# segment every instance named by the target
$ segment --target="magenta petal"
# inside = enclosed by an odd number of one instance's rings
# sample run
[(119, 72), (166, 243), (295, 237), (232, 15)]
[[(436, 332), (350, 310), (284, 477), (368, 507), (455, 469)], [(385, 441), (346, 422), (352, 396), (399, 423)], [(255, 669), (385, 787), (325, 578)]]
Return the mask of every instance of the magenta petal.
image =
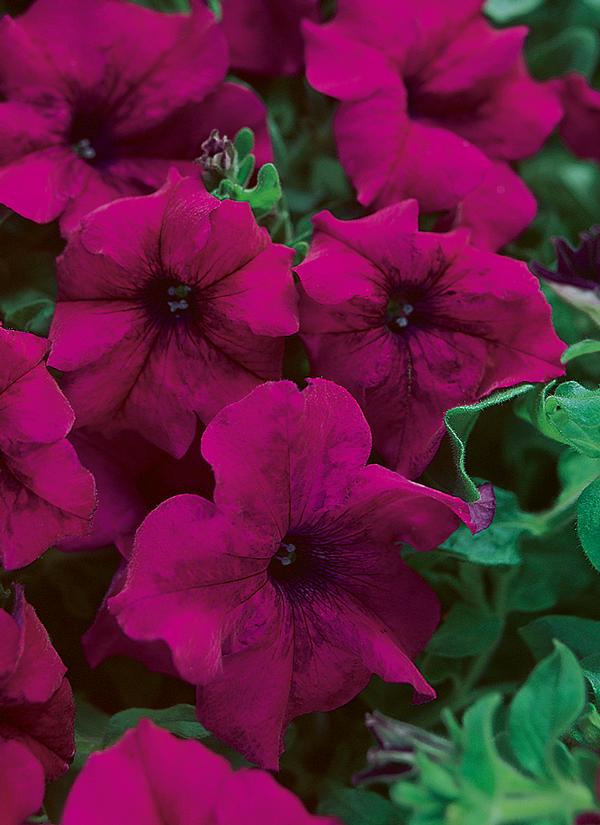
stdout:
[(30, 703), (44, 703), (59, 689), (67, 669), (52, 646), (47, 632), (34, 610), (25, 600), (22, 588), (17, 588), (12, 616), (20, 635), (20, 649), (18, 657), (11, 670), (10, 678), (2, 683), (1, 691), (3, 698)]
[(120, 128), (115, 133), (118, 138), (136, 128), (146, 128), (191, 99), (201, 99), (224, 78), (227, 60), (225, 39), (216, 27), (214, 18), (206, 7), (197, 3), (191, 15), (172, 14), (164, 15), (135, 5), (104, 0), (92, 3), (87, 0), (59, 0), (55, 3), (44, 0), (38, 0), (18, 21), (33, 39), (44, 44), (51, 61), (64, 77), (65, 85), (76, 83), (89, 92), (109, 93), (113, 101), (122, 101), (117, 111)]
[[(41, 763), (48, 779), (54, 779), (66, 771), (74, 752), (73, 732), (74, 710), (71, 688), (64, 677), (65, 669), (32, 607), (26, 603), (21, 587), (16, 586), (12, 617), (2, 611), (0, 624), (6, 624), (18, 632), (18, 646), (14, 646), (14, 633), (9, 632), (0, 639), (0, 662), (6, 669), (0, 673), (0, 740), (15, 740), (23, 744)], [(8, 661), (7, 651), (12, 657), (12, 663)]]
[[(0, 449), (3, 471), (0, 475), (0, 527), (3, 537), (0, 559), (7, 570), (21, 567), (33, 561), (53, 543), (71, 535), (78, 535), (86, 531), (95, 505), (95, 492), (93, 478), (80, 464), (72, 448), (65, 439), (73, 423), (73, 411), (41, 362), (48, 348), (48, 342), (31, 335), (0, 328), (0, 423), (2, 430)], [(40, 408), (44, 409), (45, 416), (38, 415)]]
[[(254, 334), (270, 336), (286, 336), (297, 332), (299, 327), (297, 312), (297, 295), (291, 275), (291, 266), (294, 255), (293, 250), (280, 244), (272, 244), (243, 266), (232, 273), (230, 277), (215, 284), (212, 294), (219, 303), (219, 308), (234, 324), (239, 323), (247, 324)], [(265, 290), (271, 297), (269, 304), (264, 303)]]
[[(126, 583), (120, 593), (109, 600), (108, 607), (128, 637), (142, 641), (165, 641), (173, 652), (173, 661), (181, 676), (194, 683), (201, 683), (217, 673), (221, 666), (221, 643), (225, 617), (239, 595), (244, 579), (259, 578), (265, 563), (237, 553), (236, 534), (211, 503), (197, 496), (180, 495), (162, 504), (147, 517), (137, 533), (132, 565), (129, 569)], [(188, 645), (190, 637), (202, 642), (202, 648)], [(172, 541), (176, 542), (180, 563), (176, 559)], [(252, 581), (247, 581), (244, 587), (254, 589)]]
[(319, 26), (307, 21), (303, 26), (307, 55), (307, 76), (310, 83), (321, 92), (341, 100), (358, 100), (366, 98), (388, 86), (392, 89), (402, 86), (392, 62), (374, 48), (348, 36), (344, 29), (335, 23)]
[[(246, 756), (249, 760), (269, 769), (277, 769), (283, 748), (283, 737), (288, 719), (288, 704), (295, 657), (293, 613), (271, 585), (266, 585), (250, 602), (251, 612), (243, 611), (238, 619), (239, 629), (232, 655), (224, 655), (222, 662), (222, 672), (207, 684), (197, 688), (197, 710), (199, 718), (209, 730)], [(251, 673), (269, 673), (268, 681), (248, 678)], [(238, 702), (243, 694), (244, 703)]]
[(275, 0), (227, 0), (223, 7), (222, 25), (230, 47), (231, 65), (237, 69), (260, 74), (283, 75), (293, 74), (301, 70), (303, 65), (303, 45), (300, 27), (302, 18), (318, 19), (319, 13), (318, 0), (290, 0), (283, 5)]
[(527, 76), (524, 69), (517, 68), (511, 77), (502, 84), (492, 96), (484, 116), (480, 118), (473, 117), (471, 121), (458, 127), (457, 131), (493, 158), (508, 160), (519, 159), (533, 154), (539, 150), (543, 143), (562, 118), (562, 109), (558, 96), (550, 84), (537, 83)]
[(84, 187), (89, 168), (71, 151), (65, 147), (53, 147), (34, 152), (0, 168), (0, 203), (29, 219), (38, 223), (46, 223), (58, 217), (72, 198), (77, 196)]
[(468, 227), (473, 245), (492, 251), (496, 251), (512, 241), (525, 230), (534, 219), (537, 209), (537, 204), (533, 195), (521, 179), (506, 163), (498, 161), (491, 166), (482, 184), (465, 197), (456, 209), (452, 226)]
[(147, 720), (143, 720), (114, 746), (91, 756), (76, 780), (65, 807), (61, 825), (108, 825), (131, 825), (142, 822), (146, 825), (160, 825), (167, 821), (174, 824), (232, 823), (243, 809), (247, 825), (274, 825), (279, 822), (288, 825), (336, 825), (334, 820), (309, 815), (298, 800), (287, 790), (279, 787), (270, 775), (257, 771), (245, 769), (235, 773), (224, 758), (213, 753), (197, 741), (184, 741), (157, 727)]
[[(0, 395), (0, 449), (9, 452), (16, 450), (25, 443), (49, 444), (67, 435), (74, 421), (72, 409), (43, 364), (39, 364), (23, 375), (21, 379), (10, 384)], [(40, 410), (44, 410), (44, 415), (40, 415)]]
[(578, 157), (600, 161), (600, 151), (597, 138), (600, 128), (600, 92), (592, 88), (585, 77), (574, 72), (554, 81), (554, 88), (559, 95), (564, 109), (564, 118), (560, 125), (560, 134), (567, 145)]
[(24, 745), (15, 741), (0, 741), (0, 775), (3, 779), (0, 783), (0, 808), (3, 818), (3, 825), (20, 825), (41, 808), (44, 799), (45, 785), (43, 770), (39, 762)]
[[(482, 181), (489, 163), (480, 150), (466, 140), (446, 129), (409, 120), (405, 110), (405, 96), (397, 92), (381, 92), (361, 101), (341, 104), (335, 119), (335, 129), (341, 161), (356, 186), (361, 203), (383, 206), (412, 197), (417, 199), (425, 211), (434, 211), (451, 208)], [(378, 150), (374, 156), (370, 149), (373, 131), (377, 132)], [(365, 163), (365, 152), (370, 152), (369, 163)]]
[(258, 388), (241, 402), (229, 406), (214, 418), (202, 438), (202, 454), (214, 469), (217, 485), (215, 501), (219, 507), (236, 515), (241, 509), (246, 518), (259, 528), (282, 539), (290, 524), (296, 524), (317, 510), (340, 503), (344, 496), (344, 482), (348, 475), (362, 466), (369, 455), (371, 444), (369, 429), (354, 401), (343, 389), (328, 381), (313, 378), (303, 394), (290, 382), (271, 383)]
[(167, 817), (169, 822), (178, 823), (200, 821), (211, 816), (211, 812), (216, 806), (230, 769), (226, 760), (213, 754), (195, 741), (182, 741), (145, 720), (130, 731), (112, 748), (92, 755), (79, 776), (67, 801), (61, 825), (79, 825), (84, 821), (89, 825), (131, 825), (142, 822), (148, 825), (160, 825)]

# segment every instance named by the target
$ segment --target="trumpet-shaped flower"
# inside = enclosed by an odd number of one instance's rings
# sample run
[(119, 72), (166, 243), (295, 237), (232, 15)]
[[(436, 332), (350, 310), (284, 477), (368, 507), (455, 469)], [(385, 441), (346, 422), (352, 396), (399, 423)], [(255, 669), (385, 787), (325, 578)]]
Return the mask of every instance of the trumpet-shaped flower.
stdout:
[(433, 458), (444, 432), (443, 414), (450, 408), (474, 402), (497, 389), (526, 381), (545, 381), (564, 373), (559, 359), (564, 347), (552, 328), (550, 308), (524, 263), (470, 247), (466, 231), (443, 234), (418, 232), (415, 201), (394, 205), (369, 217), (353, 221), (339, 221), (326, 211), (314, 217), (315, 237), (308, 258), (297, 268), (304, 292), (301, 302), (301, 330), (314, 374), (334, 380), (349, 389), (361, 405), (372, 428), (375, 447), (388, 466), (416, 478)]
[(291, 272), (292, 249), (271, 242), (268, 232), (257, 225), (248, 204), (212, 198), (197, 179), (179, 178), (175, 171), (166, 185), (154, 195), (117, 201), (91, 213), (72, 235), (58, 266), (58, 301), (50, 335), (52, 342), (50, 364), (66, 373), (61, 384), (76, 413), (78, 427), (102, 428), (104, 433), (130, 429), (178, 458), (185, 454), (195, 436), (198, 418), (205, 424), (221, 407), (244, 396), (261, 382), (280, 377), (285, 336), (298, 330), (295, 290)]
[(142, 660), (158, 669), (172, 670), (197, 687), (198, 717), (212, 732), (262, 766), (276, 768), (287, 723), (297, 715), (336, 708), (358, 695), (374, 672), (387, 681), (410, 683), (421, 700), (435, 695), (411, 659), (425, 645), (438, 622), (439, 610), (435, 593), (402, 561), (399, 545), (405, 541), (422, 550), (433, 547), (450, 534), (463, 519), (475, 530), (474, 516), (464, 502), (405, 479), (377, 465), (364, 466), (371, 449), (370, 430), (355, 401), (346, 391), (331, 382), (315, 379), (302, 393), (290, 381), (267, 384), (220, 412), (206, 428), (201, 447), (215, 474), (214, 503), (193, 495), (177, 495), (151, 512), (138, 531), (132, 556), (108, 608), (131, 643), (137, 643)]
[(123, 196), (149, 193), (163, 184), (172, 165), (189, 172), (203, 142), (215, 128), (232, 137), (242, 127), (251, 127), (257, 135), (257, 162), (268, 160), (270, 151), (263, 104), (246, 86), (223, 82), (228, 68), (227, 41), (203, 0), (194, 0), (191, 14), (162, 14), (123, 0), (38, 0), (15, 21), (6, 15), (0, 22), (0, 84), (5, 102), (0, 103), (0, 203), (41, 224), (60, 216), (63, 232), (70, 232), (85, 214), (100, 205)]

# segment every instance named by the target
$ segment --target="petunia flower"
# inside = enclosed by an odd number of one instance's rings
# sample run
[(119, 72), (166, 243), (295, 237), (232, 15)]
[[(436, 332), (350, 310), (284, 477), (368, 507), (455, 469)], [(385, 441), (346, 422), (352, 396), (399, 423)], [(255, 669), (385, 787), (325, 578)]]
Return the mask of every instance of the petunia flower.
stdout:
[(580, 242), (578, 246), (572, 246), (563, 238), (553, 238), (557, 261), (555, 271), (537, 262), (532, 262), (530, 268), (535, 275), (548, 281), (553, 290), (564, 300), (590, 316), (596, 323), (600, 323), (600, 226), (594, 226), (580, 234)]
[(14, 741), (24, 745), (42, 765), (47, 779), (55, 779), (66, 771), (74, 754), (74, 706), (71, 688), (65, 676), (66, 669), (52, 645), (47, 633), (33, 609), (26, 601), (21, 586), (14, 587), (14, 605), (11, 613), (0, 608), (0, 745), (5, 741)]
[(49, 347), (48, 341), (29, 334), (0, 328), (0, 535), (0, 563), (7, 570), (25, 566), (35, 560), (50, 546), (68, 537), (81, 535), (88, 530), (95, 505), (94, 478), (81, 465), (73, 448), (66, 439), (74, 420), (72, 409), (48, 372), (44, 363)]
[(600, 131), (600, 92), (591, 87), (585, 77), (577, 73), (571, 73), (553, 81), (553, 85), (560, 97), (564, 111), (564, 117), (560, 124), (559, 133), (571, 151), (581, 158), (600, 161), (600, 148), (598, 138)]
[(43, 802), (45, 789), (44, 773), (40, 763), (25, 746), (16, 741), (0, 740), (0, 807), (3, 825), (22, 825), (41, 808)]
[(301, 71), (304, 64), (304, 45), (300, 27), (302, 19), (319, 20), (319, 0), (228, 0), (224, 0), (222, 7), (223, 12), (222, 25), (230, 48), (232, 68), (259, 74), (276, 75), (292, 75)]
[(225, 408), (209, 424), (202, 439), (202, 453), (215, 472), (214, 503), (194, 495), (179, 495), (161, 504), (140, 526), (121, 591), (107, 601), (109, 610), (130, 642), (137, 642), (141, 660), (157, 669), (171, 671), (163, 651), (169, 651), (174, 672), (197, 687), (198, 718), (217, 736), (263, 767), (276, 768), (287, 723), (301, 714), (337, 708), (358, 695), (374, 672), (387, 681), (409, 683), (422, 700), (435, 694), (411, 660), (431, 636), (440, 615), (434, 591), (402, 562), (399, 545), (405, 541), (422, 550), (434, 547), (464, 521), (475, 531), (478, 525), (465, 502), (407, 480), (377, 465), (364, 466), (372, 448), (369, 428), (356, 402), (345, 390), (328, 381), (314, 379), (302, 393), (290, 381), (265, 384), (239, 402)]
[(298, 799), (288, 790), (279, 786), (269, 774), (253, 769), (244, 768), (235, 772), (224, 758), (213, 753), (199, 742), (181, 740), (144, 719), (114, 746), (91, 756), (75, 781), (66, 803), (60, 825), (122, 825), (166, 823), (170, 825), (205, 825), (209, 823), (251, 825), (336, 825), (337, 820), (310, 815)]
[(114, 543), (124, 556), (129, 556), (135, 532), (147, 514), (162, 501), (181, 493), (194, 493), (211, 497), (214, 483), (211, 469), (200, 453), (200, 438), (198, 433), (185, 455), (180, 459), (176, 459), (151, 444), (133, 432), (121, 432), (110, 439), (95, 431), (81, 429), (73, 433), (70, 439), (82, 463), (93, 475), (96, 483), (98, 504), (89, 530), (85, 535), (62, 542), (59, 549), (69, 550), (98, 549)]
[(444, 432), (443, 415), (450, 408), (475, 402), (494, 390), (527, 381), (545, 381), (564, 373), (559, 359), (564, 347), (552, 328), (550, 308), (524, 263), (471, 247), (465, 231), (443, 234), (417, 232), (416, 202), (410, 201), (386, 208), (365, 219), (341, 222), (325, 211), (314, 218), (315, 237), (307, 260), (297, 268), (303, 290), (301, 301), (301, 332), (313, 371), (348, 388), (360, 403), (373, 431), (374, 445), (389, 467), (416, 478), (433, 458)]
[(257, 162), (269, 160), (270, 148), (265, 119), (265, 106), (251, 90), (236, 83), (223, 83), (229, 63), (225, 37), (204, 2), (193, 0), (191, 15), (157, 13), (125, 0), (37, 0), (15, 21), (6, 15), (0, 22), (0, 86), (5, 100), (0, 105), (0, 203), (41, 224), (61, 216), (62, 231), (70, 232), (85, 213), (120, 196), (147, 194), (163, 184), (170, 166), (176, 165), (182, 173), (189, 172), (203, 142), (214, 128), (233, 137), (242, 126), (255, 130)]
[(130, 429), (178, 458), (184, 455), (194, 438), (198, 418), (205, 423), (223, 406), (242, 397), (261, 382), (280, 377), (284, 343), (283, 337), (298, 330), (295, 290), (290, 268), (293, 250), (271, 242), (268, 232), (258, 226), (247, 203), (219, 200), (207, 194), (200, 181), (172, 174), (168, 183), (154, 195), (117, 201), (88, 215), (71, 237), (58, 266), (58, 301), (50, 335), (53, 344), (49, 364), (65, 372), (62, 385), (76, 413), (78, 427), (102, 428), (105, 434)]
[[(315, 88), (341, 101), (334, 123), (340, 160), (357, 188), (360, 203), (381, 207), (414, 196), (424, 211), (455, 210), (467, 196), (474, 196), (479, 186), (489, 187), (492, 163), (508, 164), (535, 153), (560, 119), (561, 108), (554, 90), (530, 79), (522, 56), (525, 27), (494, 30), (482, 15), (483, 0), (417, 2), (413, 0), (340, 0), (335, 20), (322, 26), (305, 21), (308, 79)], [(524, 185), (495, 200), (495, 214), (501, 216), (493, 238), (483, 233), (481, 243), (497, 246), (510, 240), (532, 216), (530, 195), (525, 195)], [(515, 203), (522, 221), (517, 221), (513, 210)], [(462, 221), (468, 225), (471, 214), (469, 209)], [(480, 228), (474, 211), (475, 228)]]

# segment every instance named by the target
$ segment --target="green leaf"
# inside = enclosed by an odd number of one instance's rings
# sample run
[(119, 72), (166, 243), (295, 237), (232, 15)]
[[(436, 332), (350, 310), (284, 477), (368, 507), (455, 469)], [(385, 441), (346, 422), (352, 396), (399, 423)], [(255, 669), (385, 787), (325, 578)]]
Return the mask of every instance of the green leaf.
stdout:
[(336, 817), (347, 825), (398, 825), (398, 810), (393, 804), (378, 794), (362, 789), (353, 789), (337, 787), (326, 795), (319, 805), (318, 811), (320, 815)]
[(579, 499), (577, 510), (577, 532), (583, 548), (586, 555), (594, 567), (600, 571), (600, 478), (598, 478), (584, 490)]
[(182, 12), (186, 13), (190, 11), (190, 7), (189, 0), (133, 0), (138, 4), (158, 11), (169, 12)]
[(452, 534), (440, 548), (477, 564), (492, 565), (514, 565), (520, 562), (519, 540), (522, 534), (534, 525), (536, 520), (520, 509), (514, 493), (495, 487), (496, 509), (493, 521), (487, 529), (473, 536), (466, 527), (461, 527)]
[(533, 11), (542, 5), (545, 0), (487, 0), (485, 7), (485, 13), (495, 22), (502, 24), (507, 23), (523, 16)]
[(503, 622), (500, 617), (482, 607), (462, 602), (456, 602), (451, 608), (445, 620), (429, 642), (426, 652), (450, 658), (460, 658), (475, 655), (484, 651), (496, 644), (502, 633), (503, 627)]
[(569, 72), (578, 72), (590, 78), (596, 68), (600, 54), (600, 38), (597, 32), (590, 28), (582, 26), (572, 26), (561, 31), (555, 36), (547, 39), (535, 48), (531, 49), (529, 55), (529, 65), (535, 75), (540, 79), (545, 80), (557, 75)]
[(567, 615), (548, 615), (536, 619), (520, 629), (519, 632), (536, 658), (541, 658), (552, 651), (554, 638), (558, 640), (568, 647), (580, 658), (590, 656), (600, 651), (600, 621)]
[(255, 143), (255, 138), (253, 130), (247, 127), (244, 127), (238, 131), (234, 139), (234, 145), (240, 161), (248, 157), (253, 151)]
[(563, 354), (561, 358), (561, 363), (566, 364), (575, 359), (588, 354), (594, 354), (600, 352), (600, 341), (589, 339), (585, 339), (583, 340), (571, 345)]
[(600, 390), (590, 390), (573, 381), (569, 381), (559, 385), (554, 392), (545, 399), (545, 414), (551, 426), (559, 432), (563, 441), (589, 457), (600, 457)]
[(535, 785), (502, 759), (497, 749), (494, 732), (494, 719), (501, 702), (500, 694), (491, 693), (478, 700), (465, 714), (463, 720), (463, 738), (464, 752), (460, 767), (460, 773), (468, 783), (489, 797), (496, 797), (505, 789), (515, 792), (535, 790)]
[(466, 466), (466, 450), (469, 437), (480, 413), (489, 408), (506, 402), (524, 395), (534, 388), (532, 384), (523, 384), (496, 392), (476, 404), (453, 408), (446, 413), (444, 419), (455, 461), (453, 482), (447, 486), (456, 494), (470, 503), (479, 500), (479, 493), (476, 485), (468, 474)]
[(267, 163), (260, 168), (258, 172), (256, 186), (252, 189), (246, 191), (243, 199), (248, 201), (253, 209), (260, 212), (267, 212), (271, 210), (281, 198), (282, 194), (281, 186), (279, 176), (276, 168), (272, 163)]
[(157, 725), (184, 739), (203, 739), (210, 735), (197, 720), (195, 708), (191, 705), (181, 704), (166, 709), (156, 710), (140, 708), (130, 708), (114, 715), (108, 723), (103, 740), (103, 747), (108, 747), (121, 738), (127, 730), (134, 728), (141, 719), (149, 719)]
[(48, 332), (54, 311), (54, 301), (46, 294), (34, 289), (25, 289), (0, 298), (0, 316), (7, 327), (46, 336)]
[(79, 697), (76, 697), (75, 741), (76, 745), (76, 751), (74, 766), (76, 770), (80, 770), (89, 756), (94, 752), (102, 749), (105, 733), (109, 720), (109, 716)]
[(560, 642), (555, 642), (555, 651), (536, 666), (525, 683), (516, 694), (510, 706), (508, 725), (511, 746), (516, 758), (523, 768), (535, 776), (542, 777), (552, 776), (555, 772), (556, 750), (560, 737), (566, 733), (579, 716), (585, 706), (586, 694), (583, 673), (573, 653)]

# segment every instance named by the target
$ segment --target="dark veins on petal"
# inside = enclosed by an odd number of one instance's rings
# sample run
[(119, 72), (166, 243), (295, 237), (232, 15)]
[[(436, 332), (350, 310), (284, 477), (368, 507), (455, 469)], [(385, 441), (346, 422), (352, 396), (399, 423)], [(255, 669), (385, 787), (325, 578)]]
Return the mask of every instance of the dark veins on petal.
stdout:
[(537, 262), (532, 262), (530, 268), (535, 275), (549, 281), (582, 289), (600, 291), (600, 226), (594, 226), (589, 230), (580, 234), (580, 246), (572, 247), (565, 239), (559, 238), (554, 239), (554, 243), (557, 260), (556, 271), (551, 270)]

